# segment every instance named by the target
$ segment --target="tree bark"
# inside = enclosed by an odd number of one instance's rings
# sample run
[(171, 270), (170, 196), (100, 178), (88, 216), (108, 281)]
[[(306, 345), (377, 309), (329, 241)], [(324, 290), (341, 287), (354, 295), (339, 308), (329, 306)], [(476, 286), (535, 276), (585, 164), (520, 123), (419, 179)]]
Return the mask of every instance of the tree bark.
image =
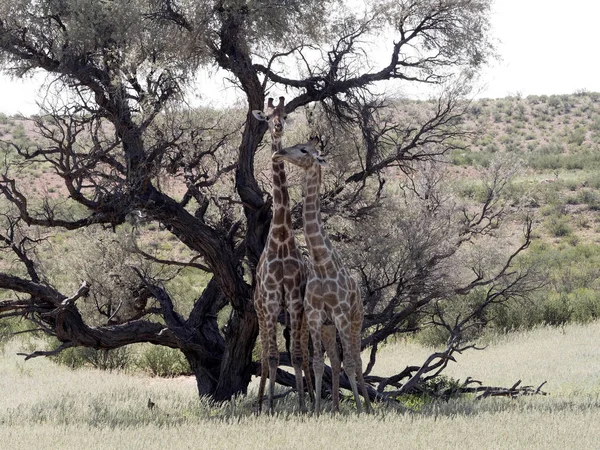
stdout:
[(227, 325), (227, 329), (225, 334), (226, 344), (218, 385), (214, 397), (216, 401), (230, 400), (234, 396), (241, 393), (245, 395), (253, 373), (252, 368), (252, 353), (258, 334), (258, 321), (255, 313), (253, 309), (248, 309), (240, 312), (234, 310)]

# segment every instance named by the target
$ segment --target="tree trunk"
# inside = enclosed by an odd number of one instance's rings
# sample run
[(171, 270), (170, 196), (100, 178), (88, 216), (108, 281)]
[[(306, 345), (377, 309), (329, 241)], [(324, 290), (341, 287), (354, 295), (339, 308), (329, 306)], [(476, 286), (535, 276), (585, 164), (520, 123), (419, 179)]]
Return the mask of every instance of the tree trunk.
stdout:
[(258, 321), (253, 309), (248, 308), (241, 312), (233, 310), (227, 326), (225, 339), (226, 345), (217, 388), (213, 398), (217, 401), (222, 401), (229, 400), (237, 394), (245, 394), (253, 373), (252, 368), (252, 355), (255, 341), (258, 335)]
[(210, 361), (207, 361), (196, 352), (183, 350), (183, 352), (189, 364), (191, 369), (195, 376), (199, 395), (201, 397), (212, 397), (217, 387), (220, 365)]

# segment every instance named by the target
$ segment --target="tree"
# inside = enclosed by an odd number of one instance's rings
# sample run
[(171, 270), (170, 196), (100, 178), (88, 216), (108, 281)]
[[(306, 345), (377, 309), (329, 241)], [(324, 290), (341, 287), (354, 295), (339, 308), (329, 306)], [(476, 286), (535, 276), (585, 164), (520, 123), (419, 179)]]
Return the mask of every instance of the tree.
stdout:
[[(17, 166), (7, 159), (0, 181), (4, 231), (0, 238), (4, 248), (20, 264), (0, 272), (0, 287), (11, 294), (0, 305), (0, 318), (23, 316), (60, 341), (59, 348), (31, 353), (28, 357), (54, 354), (76, 345), (109, 350), (140, 341), (181, 349), (196, 376), (199, 394), (223, 401), (246, 391), (251, 375), (257, 371), (252, 355), (258, 329), (252, 302), (252, 277), (271, 221), (268, 187), (261, 186), (257, 154), (267, 126), (252, 119), (251, 110), (262, 109), (268, 92), (286, 93), (288, 114), (308, 107), (308, 130), (321, 134), (336, 168), (329, 179), (322, 206), (328, 218), (345, 223), (349, 233), (338, 232), (340, 244), (349, 250), (373, 252), (382, 241), (370, 245), (360, 237), (364, 228), (399, 245), (387, 260), (355, 262), (365, 293), (367, 315), (363, 345), (374, 348), (388, 337), (417, 328), (427, 315), (457, 336), (458, 319), (450, 326), (441, 303), (481, 288), (489, 290), (481, 306), (515, 294), (525, 278), (511, 270), (513, 259), (530, 241), (502, 256), (505, 264), (480, 269), (470, 281), (463, 274), (439, 269), (467, 243), (494, 230), (504, 216), (505, 206), (498, 201), (506, 177), (493, 182), (477, 213), (468, 206), (448, 208), (434, 192), (415, 186), (423, 165), (445, 155), (465, 133), (461, 125), (461, 98), (474, 73), (494, 54), (488, 33), (489, 0), (372, 1), (361, 11), (349, 10), (336, 1), (264, 1), (112, 0), (20, 0), (0, 6), (0, 55), (3, 69), (21, 77), (34, 70), (48, 73), (48, 85), (61, 93), (45, 104), (46, 113), (36, 121), (42, 141), (30, 147), (8, 143), (5, 152), (18, 155), (20, 165), (43, 160), (61, 178), (69, 197), (64, 203), (34, 202), (16, 176)], [(98, 239), (100, 229), (121, 230), (132, 222), (157, 223), (190, 251), (190, 261), (163, 260), (134, 244), (139, 264), (123, 259), (106, 278), (58, 281), (45, 272), (38, 255), (52, 230), (74, 233), (90, 228), (89, 240)], [(248, 107), (241, 117), (231, 110), (201, 114), (193, 112), (181, 101), (199, 69), (216, 66), (225, 70), (244, 97)], [(391, 207), (384, 181), (389, 175), (402, 178), (412, 207), (401, 209), (415, 220), (383, 233), (376, 225), (382, 206)], [(210, 277), (187, 316), (182, 315), (164, 282), (184, 267)], [(444, 87), (439, 100), (422, 109), (404, 101), (387, 110), (375, 92), (379, 88), (396, 89), (411, 85)], [(442, 222), (451, 224), (452, 238), (441, 247), (431, 245)], [(102, 320), (93, 323), (78, 304), (91, 295)], [(415, 222), (424, 225), (423, 236), (415, 236), (414, 249), (401, 246)], [(371, 60), (373, 40), (388, 53), (383, 64)], [(181, 196), (168, 190), (165, 181), (183, 186)], [(229, 312), (226, 327), (219, 328), (218, 315)], [(486, 306), (472, 308), (470, 324)], [(458, 212), (463, 219), (452, 223)]]

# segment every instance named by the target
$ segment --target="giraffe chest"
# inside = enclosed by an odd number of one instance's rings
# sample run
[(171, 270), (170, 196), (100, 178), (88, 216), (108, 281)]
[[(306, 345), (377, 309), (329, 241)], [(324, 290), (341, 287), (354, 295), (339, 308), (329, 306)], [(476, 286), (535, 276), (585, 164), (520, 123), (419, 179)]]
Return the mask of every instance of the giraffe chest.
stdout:
[(273, 251), (265, 251), (262, 256), (257, 269), (257, 275), (263, 282), (267, 288), (271, 289), (282, 283), (293, 284), (304, 282), (306, 278), (304, 264), (300, 254), (295, 248), (291, 248), (284, 246), (280, 246)]

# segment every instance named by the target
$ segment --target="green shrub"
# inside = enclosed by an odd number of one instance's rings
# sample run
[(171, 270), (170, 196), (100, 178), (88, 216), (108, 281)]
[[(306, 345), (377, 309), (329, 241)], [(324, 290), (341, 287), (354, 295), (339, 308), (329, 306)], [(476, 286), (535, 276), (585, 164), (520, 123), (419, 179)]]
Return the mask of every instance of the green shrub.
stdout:
[(586, 134), (586, 130), (580, 127), (577, 127), (571, 131), (568, 135), (567, 138), (567, 142), (570, 144), (574, 144), (578, 146), (582, 145), (585, 139)]
[(588, 189), (584, 189), (578, 192), (578, 199), (580, 203), (587, 204), (588, 208), (595, 211), (600, 210), (600, 195), (597, 191)]
[(563, 325), (571, 320), (573, 312), (573, 308), (569, 301), (568, 295), (551, 292), (548, 297), (547, 301), (542, 305), (543, 311), (543, 323), (551, 325)]
[(13, 138), (18, 140), (19, 139), (25, 139), (26, 137), (26, 133), (24, 128), (22, 124), (18, 124), (12, 131)]
[(531, 154), (528, 159), (528, 165), (533, 168), (537, 170), (554, 170), (558, 169), (562, 167), (562, 163), (560, 155), (550, 154)]
[(418, 343), (424, 346), (431, 347), (438, 347), (447, 343), (450, 336), (450, 333), (446, 329), (439, 327), (426, 327), (421, 331), (417, 334), (416, 338)]
[(583, 181), (585, 185), (591, 188), (598, 189), (600, 189), (600, 173), (596, 172), (587, 175)]
[(594, 289), (580, 288), (568, 295), (568, 301), (572, 309), (572, 317), (573, 321), (584, 323), (593, 321), (600, 318), (600, 292)]
[(182, 352), (178, 350), (162, 346), (151, 345), (143, 352), (137, 364), (139, 368), (149, 373), (154, 376), (163, 377), (173, 377), (191, 373), (190, 367)]
[(564, 237), (568, 236), (572, 234), (572, 229), (569, 223), (569, 217), (564, 215), (558, 216), (552, 216), (547, 219), (545, 224), (546, 228), (551, 235), (555, 237)]
[(68, 366), (73, 369), (77, 369), (82, 367), (91, 366), (100, 370), (105, 370), (109, 371), (116, 370), (123, 370), (130, 367), (132, 362), (132, 356), (130, 350), (126, 347), (122, 347), (110, 350), (81, 347), (75, 347), (63, 351), (53, 358), (59, 364)]
[(543, 319), (540, 306), (541, 302), (537, 295), (532, 295), (531, 299), (527, 300), (518, 299), (513, 299), (502, 305), (492, 305), (489, 315), (493, 318), (490, 324), (492, 328), (500, 331), (501, 333), (523, 329), (527, 329), (542, 323)]

